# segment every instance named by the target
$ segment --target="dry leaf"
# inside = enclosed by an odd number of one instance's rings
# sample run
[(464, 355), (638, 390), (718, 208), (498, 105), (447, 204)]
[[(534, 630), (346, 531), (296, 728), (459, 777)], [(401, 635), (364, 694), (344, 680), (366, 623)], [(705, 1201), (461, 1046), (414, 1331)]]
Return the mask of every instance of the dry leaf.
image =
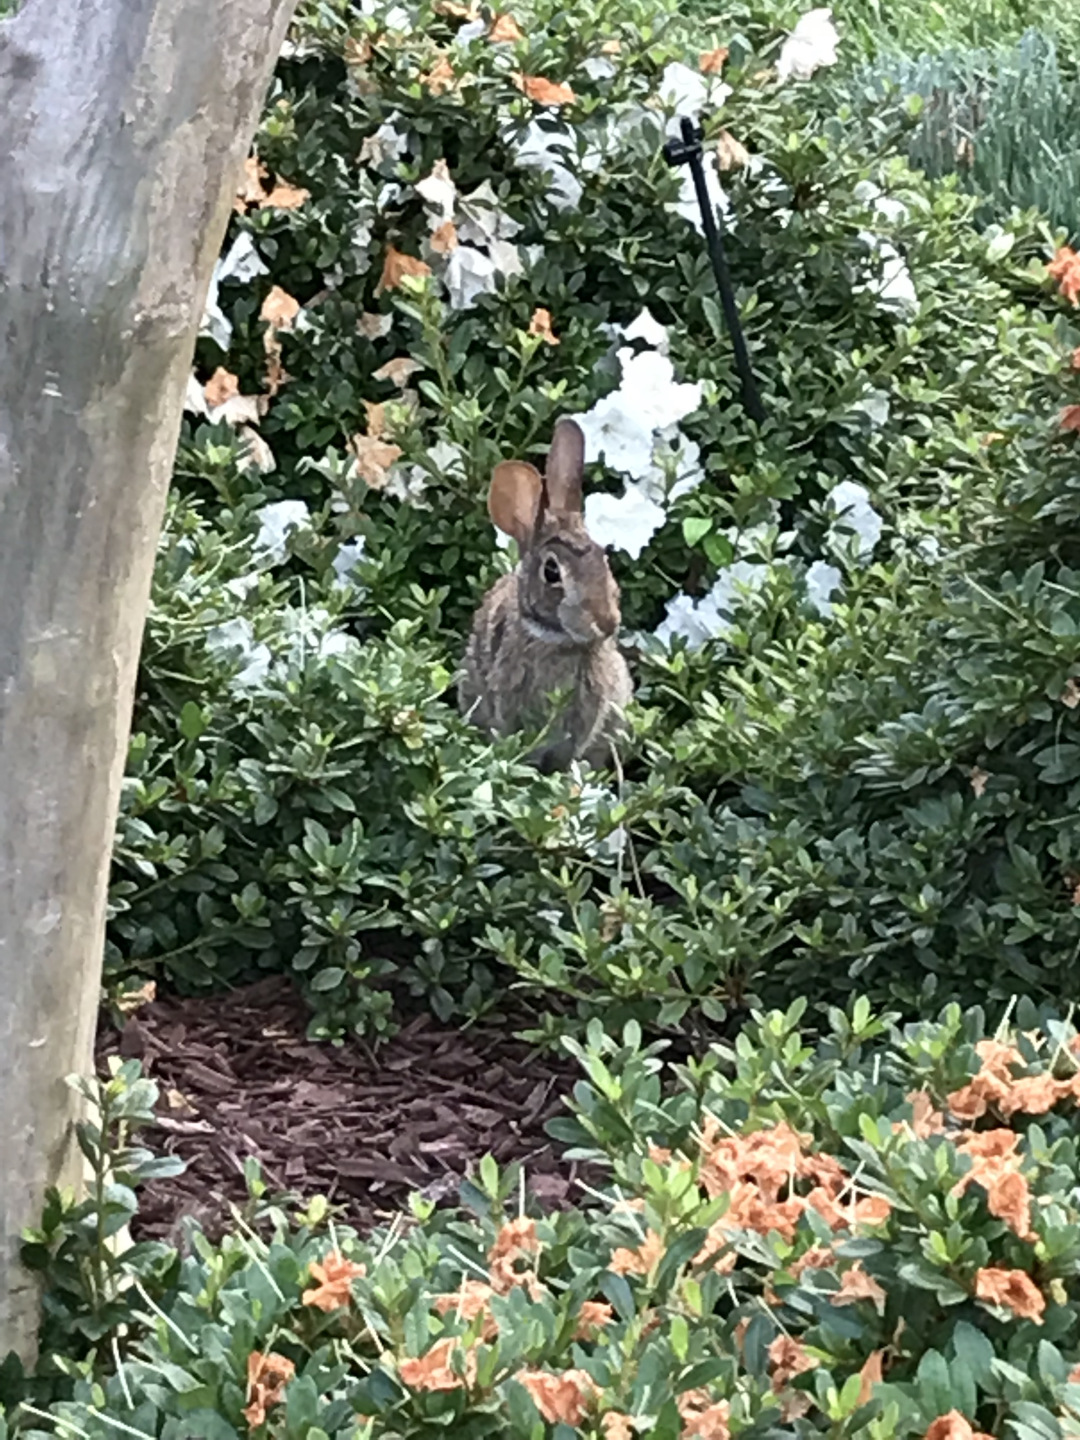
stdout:
[(1060, 427), (1067, 431), (1080, 431), (1080, 404), (1075, 404), (1064, 407), (1059, 418)]
[(421, 76), (421, 83), (435, 96), (441, 95), (452, 89), (456, 83), (456, 74), (450, 61), (445, 55), (441, 55), (430, 71)]
[(860, 1388), (857, 1402), (859, 1406), (867, 1404), (872, 1397), (874, 1385), (883, 1382), (883, 1370), (882, 1366), (884, 1351), (879, 1349), (872, 1352), (859, 1371), (860, 1379)]
[(969, 778), (972, 791), (977, 798), (981, 798), (985, 791), (987, 783), (990, 777), (988, 772), (976, 766), (970, 772)]
[(531, 101), (538, 104), (555, 106), (574, 103), (576, 98), (572, 89), (568, 84), (551, 81), (543, 77), (527, 76), (522, 74), (514, 76), (514, 82)]
[(458, 246), (458, 239), (456, 227), (452, 220), (446, 220), (437, 227), (432, 233), (429, 240), (430, 247), (436, 254), (451, 254)]
[(130, 1014), (155, 1000), (156, 996), (156, 981), (150, 980), (139, 987), (124, 991), (117, 997), (116, 1006), (124, 1014)]
[[(447, 1391), (471, 1386), (475, 1382), (477, 1362), (473, 1349), (464, 1349), (459, 1338), (453, 1337), (439, 1341), (422, 1357), (405, 1359), (398, 1361), (398, 1374), (403, 1383), (416, 1390)], [(458, 1352), (464, 1352), (464, 1375), (458, 1375), (452, 1367), (452, 1363)]]
[(165, 1089), (165, 1097), (169, 1110), (185, 1115), (193, 1115), (198, 1113), (196, 1108), (181, 1091), (173, 1087)]
[(259, 314), (259, 318), (276, 329), (283, 330), (290, 329), (301, 308), (300, 303), (280, 286), (274, 285), (263, 301)]
[(372, 378), (378, 381), (389, 381), (399, 388), (403, 388), (408, 379), (416, 372), (424, 368), (423, 364), (407, 356), (392, 358), (375, 371)]
[(1047, 274), (1057, 281), (1061, 294), (1075, 306), (1080, 300), (1080, 255), (1067, 245), (1057, 250), (1053, 260), (1047, 266)]
[(218, 367), (202, 389), (207, 406), (211, 409), (216, 409), (240, 394), (238, 377), (222, 367)]
[(250, 205), (260, 204), (266, 193), (262, 181), (269, 178), (269, 173), (255, 154), (245, 158), (241, 181), (237, 188), (234, 207), (237, 212), (243, 214)]
[(725, 173), (737, 169), (743, 168), (748, 164), (750, 157), (749, 151), (728, 130), (722, 130), (716, 142), (717, 162), (720, 170)]
[(786, 1388), (794, 1377), (816, 1367), (819, 1362), (808, 1354), (804, 1346), (797, 1340), (786, 1334), (779, 1334), (768, 1346), (769, 1368), (772, 1390), (777, 1393)]
[(831, 1304), (841, 1306), (855, 1303), (861, 1300), (870, 1300), (877, 1310), (879, 1315), (883, 1315), (887, 1298), (885, 1290), (875, 1279), (863, 1270), (861, 1261), (857, 1261), (841, 1277), (840, 1289), (831, 1296)]
[(381, 277), (375, 292), (377, 296), (386, 290), (399, 288), (405, 277), (425, 277), (431, 275), (430, 267), (422, 260), (399, 251), (392, 245), (388, 245)]
[(713, 50), (702, 53), (699, 58), (699, 70), (704, 74), (717, 75), (721, 73), (725, 62), (729, 54), (729, 49), (725, 47), (719, 47)]
[(386, 315), (376, 312), (363, 312), (357, 324), (357, 330), (367, 338), (372, 340), (386, 336), (392, 327), (393, 319), (392, 315)]
[(260, 201), (260, 208), (274, 208), (288, 210), (297, 208), (310, 198), (310, 192), (305, 189), (293, 186), (285, 182), (278, 180), (268, 195)]
[(606, 55), (620, 55), (622, 51), (621, 41), (617, 38), (613, 38), (604, 42), (601, 46), (601, 54)]
[(293, 1361), (275, 1352), (263, 1353), (255, 1351), (248, 1356), (247, 1371), (248, 1386), (247, 1393), (248, 1403), (242, 1412), (251, 1430), (265, 1424), (267, 1408), (282, 1402), (284, 1398), (284, 1385), (295, 1375), (295, 1366)]
[(329, 1312), (349, 1304), (352, 1294), (351, 1287), (352, 1279), (364, 1276), (366, 1271), (364, 1266), (355, 1264), (335, 1251), (330, 1251), (322, 1263), (312, 1262), (309, 1267), (310, 1276), (317, 1282), (316, 1286), (303, 1292), (302, 1303)]
[(525, 38), (523, 33), (511, 15), (504, 13), (496, 16), (488, 33), (488, 38), (491, 43), (515, 43)]
[(595, 1395), (595, 1385), (588, 1373), (578, 1369), (570, 1369), (557, 1374), (536, 1370), (524, 1370), (517, 1372), (515, 1378), (524, 1386), (544, 1420), (551, 1425), (561, 1423), (576, 1427), (582, 1423), (589, 1400)]
[(389, 469), (401, 457), (402, 451), (400, 447), (372, 436), (354, 435), (350, 442), (356, 461), (358, 474), (370, 488), (378, 490), (385, 486)]
[[(276, 460), (272, 449), (263, 437), (254, 429), (246, 425), (241, 425), (236, 432), (242, 444), (241, 468), (257, 468), (262, 473), (268, 473), (276, 469)], [(261, 397), (256, 397), (256, 407), (260, 404)]]
[(1023, 1270), (989, 1267), (978, 1270), (975, 1279), (975, 1294), (978, 1299), (1009, 1310), (1018, 1318), (1027, 1318), (1041, 1324), (1046, 1304), (1045, 1298), (1027, 1273)]
[(1080, 705), (1080, 685), (1075, 678), (1070, 677), (1066, 682), (1060, 698), (1062, 703), (1071, 710)]
[(545, 308), (537, 308), (530, 319), (528, 334), (540, 337), (547, 345), (556, 346), (560, 343), (559, 339), (554, 333), (552, 327), (552, 318), (549, 310)]

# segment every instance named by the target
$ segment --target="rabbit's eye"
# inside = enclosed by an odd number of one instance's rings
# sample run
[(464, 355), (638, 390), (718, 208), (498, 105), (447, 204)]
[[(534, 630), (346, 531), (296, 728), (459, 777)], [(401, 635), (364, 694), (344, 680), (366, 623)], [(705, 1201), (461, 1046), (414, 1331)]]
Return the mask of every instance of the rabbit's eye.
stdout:
[(554, 585), (558, 585), (561, 581), (561, 571), (557, 561), (552, 556), (545, 559), (543, 567), (543, 577), (547, 584)]

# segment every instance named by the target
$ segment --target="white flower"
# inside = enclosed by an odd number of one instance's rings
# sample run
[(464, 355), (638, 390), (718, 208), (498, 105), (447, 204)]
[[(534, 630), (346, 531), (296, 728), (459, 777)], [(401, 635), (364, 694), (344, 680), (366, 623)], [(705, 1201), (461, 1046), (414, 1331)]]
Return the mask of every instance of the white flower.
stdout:
[(901, 201), (885, 195), (873, 181), (864, 180), (857, 183), (853, 192), (854, 199), (859, 203), (867, 205), (876, 211), (887, 223), (894, 224), (902, 223), (908, 216), (907, 206)]
[(616, 75), (617, 69), (611, 59), (605, 56), (588, 57), (583, 63), (582, 67), (589, 78), (595, 81), (610, 79)]
[(842, 588), (843, 578), (839, 569), (822, 560), (817, 560), (807, 570), (805, 579), (808, 602), (823, 619), (831, 616), (833, 608), (830, 597), (833, 593)]
[(905, 316), (918, 309), (918, 297), (909, 269), (894, 245), (878, 236), (866, 231), (860, 233), (860, 238), (872, 252), (879, 254), (882, 259), (881, 273), (873, 278), (868, 286), (860, 286), (859, 289), (868, 289), (877, 296), (882, 308)]
[(523, 268), (519, 247), (506, 240), (495, 238), (488, 243), (488, 253), (497, 272), (507, 279), (523, 274)]
[(242, 230), (237, 236), (224, 257), (215, 268), (218, 281), (231, 280), (237, 283), (248, 283), (259, 276), (268, 273), (268, 268), (257, 252), (251, 233)]
[(307, 504), (301, 500), (283, 500), (265, 505), (255, 513), (261, 524), (253, 548), (253, 557), (264, 563), (275, 564), (283, 563), (287, 555), (287, 536), (290, 531), (306, 529), (310, 524), (310, 514)]
[(603, 398), (587, 413), (575, 417), (585, 436), (586, 464), (602, 459), (609, 467), (637, 478), (646, 476), (653, 468), (654, 432), (676, 424), (701, 406), (702, 383), (675, 383), (673, 364), (668, 357), (652, 349), (636, 353), (628, 346), (617, 351), (622, 374), (619, 388)]
[(497, 271), (494, 261), (480, 250), (466, 245), (461, 245), (450, 255), (445, 274), (450, 309), (461, 310), (471, 307), (481, 295), (494, 292), (497, 287)]
[(861, 485), (852, 481), (842, 481), (833, 488), (828, 497), (829, 504), (836, 514), (838, 525), (833, 528), (854, 533), (859, 542), (858, 551), (860, 559), (866, 560), (870, 558), (882, 533), (883, 521), (871, 505), (867, 490)]
[[(720, 181), (717, 157), (711, 150), (702, 159), (708, 199), (715, 212), (719, 211), (723, 227), (730, 230), (733, 226), (734, 216), (729, 199)], [(669, 202), (667, 208), (687, 221), (700, 234), (704, 234), (704, 224), (692, 176), (688, 167), (682, 167), (679, 198), (674, 202)]]
[(384, 0), (358, 0), (357, 9), (361, 15), (373, 18), (378, 18), (382, 27), (389, 30), (401, 32), (412, 29), (412, 20), (407, 10), (400, 5), (385, 6)]
[(657, 350), (662, 354), (667, 354), (669, 346), (668, 330), (654, 318), (648, 308), (643, 308), (638, 317), (622, 330), (623, 337), (628, 340), (640, 339), (647, 345)]
[(310, 660), (322, 660), (346, 654), (359, 648), (359, 640), (345, 632), (334, 628), (332, 617), (325, 608), (316, 606), (310, 609), (288, 608), (284, 614), (285, 627), (291, 636), (286, 658), (291, 664), (302, 666)]
[(362, 536), (340, 546), (332, 562), (332, 570), (339, 581), (347, 580), (351, 572), (363, 557), (365, 549), (365, 542)]
[(890, 399), (887, 392), (876, 389), (870, 389), (857, 401), (852, 406), (852, 411), (866, 416), (875, 429), (881, 428), (887, 424), (890, 416)]
[(714, 77), (705, 75), (679, 62), (672, 62), (665, 68), (657, 88), (658, 97), (670, 115), (666, 128), (666, 135), (678, 138), (681, 134), (680, 118), (684, 117), (695, 119), (708, 102), (718, 108), (731, 93), (731, 87)]
[(574, 137), (563, 127), (553, 130), (541, 125), (538, 120), (532, 120), (517, 140), (514, 150), (516, 165), (539, 170), (547, 175), (549, 183), (548, 200), (557, 210), (576, 209), (584, 192), (581, 183), (564, 162), (575, 149)]
[(228, 351), (231, 342), (232, 332), (232, 324), (221, 309), (218, 300), (218, 272), (216, 267), (211, 277), (203, 316), (200, 324), (199, 335), (209, 337), (223, 351)]
[(264, 644), (255, 645), (253, 628), (250, 620), (244, 617), (236, 617), (209, 629), (206, 639), (207, 648), (212, 654), (241, 666), (234, 677), (234, 684), (241, 689), (258, 689), (266, 680), (270, 670), (272, 657), (269, 648)]
[(362, 144), (359, 159), (360, 164), (379, 167), (398, 160), (407, 152), (409, 145), (408, 132), (397, 129), (397, 122), (402, 118), (396, 110), (388, 118), (373, 134), (365, 138)]
[(193, 371), (189, 376), (186, 385), (183, 406), (185, 411), (199, 415), (205, 415), (207, 411), (203, 386)]
[(476, 187), (467, 195), (461, 195), (458, 208), (460, 217), (457, 227), (458, 239), (465, 243), (485, 246), (495, 239), (512, 239), (523, 227), (502, 208), (490, 181), (486, 180)]
[(819, 68), (832, 66), (836, 63), (839, 35), (833, 22), (831, 8), (818, 8), (804, 14), (783, 44), (777, 64), (777, 76), (783, 83), (791, 79), (809, 80)]
[(436, 228), (441, 224), (453, 218), (457, 193), (456, 187), (451, 177), (445, 159), (436, 162), (430, 174), (415, 185), (415, 190), (434, 212), (430, 218), (431, 228)]
[(689, 649), (700, 649), (708, 640), (720, 637), (728, 630), (736, 607), (743, 594), (761, 589), (767, 575), (767, 566), (738, 560), (720, 571), (714, 584), (708, 593), (696, 602), (684, 594), (678, 594), (667, 602), (667, 614), (655, 632), (656, 638), (668, 646), (675, 636), (685, 637)]
[(599, 545), (621, 549), (634, 558), (638, 557), (665, 520), (665, 511), (643, 488), (627, 482), (621, 496), (594, 492), (586, 497), (584, 509), (585, 524), (590, 535)]
[(652, 453), (652, 465), (642, 478), (643, 488), (659, 503), (671, 503), (696, 489), (706, 477), (700, 462), (700, 448), (697, 443), (683, 436), (675, 425), (657, 432)]
[(487, 32), (488, 26), (486, 21), (481, 18), (466, 23), (460, 27), (455, 36), (453, 42), (456, 47), (465, 48), (484, 36)]

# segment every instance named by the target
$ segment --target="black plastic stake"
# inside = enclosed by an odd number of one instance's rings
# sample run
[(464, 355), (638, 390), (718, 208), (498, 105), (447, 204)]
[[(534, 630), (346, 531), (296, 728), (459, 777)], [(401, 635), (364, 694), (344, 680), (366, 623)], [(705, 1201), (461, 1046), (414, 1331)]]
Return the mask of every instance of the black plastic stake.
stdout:
[(700, 210), (709, 254), (720, 292), (722, 307), (732, 341), (735, 362), (740, 378), (743, 405), (750, 418), (759, 423), (764, 421), (765, 413), (751, 365), (742, 329), (715, 208), (709, 197), (703, 163), (703, 129), (689, 117), (681, 117), (681, 138), (668, 139), (663, 148), (664, 159), (672, 166), (689, 165)]

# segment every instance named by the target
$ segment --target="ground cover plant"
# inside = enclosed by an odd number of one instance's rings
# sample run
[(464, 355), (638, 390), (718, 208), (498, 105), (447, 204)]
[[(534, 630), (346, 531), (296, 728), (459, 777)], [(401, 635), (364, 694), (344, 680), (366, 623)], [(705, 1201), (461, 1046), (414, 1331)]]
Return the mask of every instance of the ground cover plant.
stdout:
[(1054, 1437), (1076, 1434), (1080, 1420), (1076, 1109), (1080, 1039), (1072, 1025), (1023, 1005), (989, 1036), (977, 1011), (899, 1028), (861, 1001), (834, 1015), (815, 1044), (799, 1031), (803, 1005), (755, 1017), (734, 1045), (670, 1066), (632, 1024), (619, 1038), (594, 1023), (577, 1053), (583, 1073), (559, 1136), (602, 1166), (606, 1177), (581, 1209), (546, 1215), (522, 1206), (516, 1175), (486, 1160), (465, 1190), (466, 1210), (436, 1213), (421, 1201), (388, 1230), (362, 1239), (339, 1225), (322, 1197), (273, 1198), (253, 1170), (251, 1203), (219, 1246), (193, 1232), (187, 1253), (147, 1245), (113, 1258), (100, 1241), (131, 1215), (144, 1154), (115, 1143), (115, 1128), (147, 1120), (153, 1095), (133, 1063), (115, 1067), (101, 1094), (102, 1126), (83, 1137), (96, 1168), (111, 1154), (110, 1182), (75, 1212), (55, 1200), (26, 1252), (51, 1280), (45, 1338), (61, 1359), (25, 1390), (17, 1416), (25, 1434), (302, 1437), (477, 1436), (801, 1436)]

